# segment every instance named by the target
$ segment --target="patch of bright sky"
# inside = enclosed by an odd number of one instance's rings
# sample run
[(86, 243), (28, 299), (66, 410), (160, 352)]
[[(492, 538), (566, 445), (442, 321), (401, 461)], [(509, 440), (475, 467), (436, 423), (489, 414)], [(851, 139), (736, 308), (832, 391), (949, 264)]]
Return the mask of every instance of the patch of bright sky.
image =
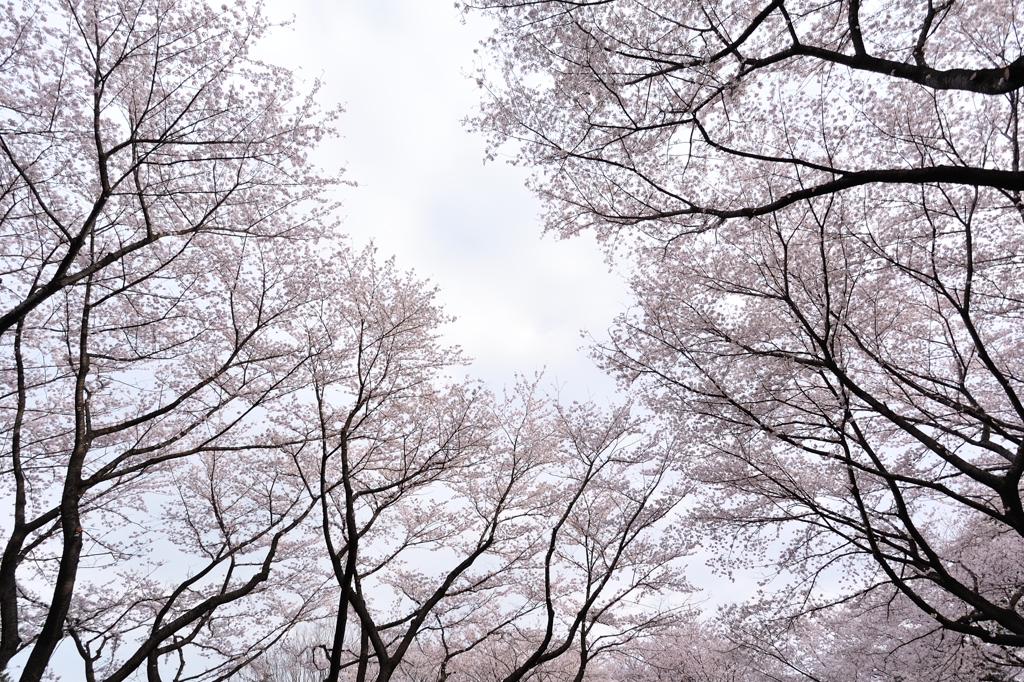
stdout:
[(359, 186), (340, 190), (346, 231), (359, 248), (373, 238), (382, 258), (394, 254), (400, 267), (438, 284), (444, 309), (459, 319), (445, 331), (449, 342), (460, 345), (475, 362), (469, 372), (497, 389), (512, 383), (516, 372), (530, 375), (546, 367), (546, 382), (559, 384), (564, 398), (583, 399), (592, 396), (601, 403), (613, 398), (616, 386), (590, 361), (581, 329), (602, 339), (614, 316), (626, 307), (629, 295), (621, 277), (610, 273), (592, 236), (563, 241), (542, 234), (539, 202), (523, 185), (527, 172), (499, 161), (483, 165), (484, 138), (460, 123), (478, 109), (481, 93), (470, 75), (481, 57), (473, 53), (491, 29), (483, 17), (471, 17), (465, 22), (449, 0), (268, 0), (264, 10), (276, 21), (295, 16), (291, 28), (277, 29), (258, 51), (266, 60), (297, 69), (307, 86), (318, 77), (324, 82), (319, 98), (324, 107), (342, 103), (346, 110), (339, 123), (342, 139), (327, 141), (317, 159), (326, 168), (346, 167), (345, 177)]

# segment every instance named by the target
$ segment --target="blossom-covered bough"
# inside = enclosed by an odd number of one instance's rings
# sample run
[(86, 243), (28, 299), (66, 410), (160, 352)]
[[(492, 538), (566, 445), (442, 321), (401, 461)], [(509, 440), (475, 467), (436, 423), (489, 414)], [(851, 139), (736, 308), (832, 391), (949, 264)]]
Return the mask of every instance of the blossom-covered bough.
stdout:
[(537, 188), (550, 202), (549, 224), (567, 233), (592, 225), (604, 236), (624, 226), (638, 226), (665, 237), (702, 229), (726, 219), (764, 216), (854, 188), (876, 185), (964, 184), (1015, 195), (1024, 184), (1014, 161), (1015, 102), (1024, 71), (1015, 36), (1020, 9), (1012, 3), (888, 3), (831, 2), (822, 4), (778, 1), (713, 3), (661, 1), (527, 2), (499, 1), (466, 4), (487, 10), (501, 23), (488, 45), (502, 75), (500, 83), (481, 80), (496, 96), (478, 119), (496, 145), (513, 138), (527, 143), (517, 159), (539, 168)]

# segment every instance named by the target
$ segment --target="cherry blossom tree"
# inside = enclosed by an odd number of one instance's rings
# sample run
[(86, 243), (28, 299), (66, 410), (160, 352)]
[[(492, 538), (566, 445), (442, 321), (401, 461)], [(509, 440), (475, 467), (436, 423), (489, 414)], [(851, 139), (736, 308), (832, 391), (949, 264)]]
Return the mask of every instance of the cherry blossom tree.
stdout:
[(269, 418), (297, 390), (310, 350), (302, 337), (290, 333), (312, 300), (303, 283), (329, 208), (322, 192), (338, 180), (312, 169), (305, 155), (330, 128), (330, 119), (296, 91), (290, 72), (251, 60), (247, 51), (269, 26), (264, 18), (240, 5), (216, 9), (197, 2), (95, 2), (8, 3), (0, 11), (0, 262), (0, 409), (4, 413), (2, 479), (4, 546), (0, 569), (0, 669), (20, 669), (22, 681), (41, 680), (59, 643), (78, 657), (78, 676), (88, 680), (124, 680), (145, 668), (148, 679), (189, 676), (223, 677), (266, 648), (305, 613), (320, 588), (302, 572), (303, 545), (292, 536), (313, 508), (289, 444), (279, 439)]
[[(764, 534), (779, 523), (790, 526), (771, 562), (788, 570), (807, 593), (845, 572), (853, 589), (867, 589), (878, 581), (889, 583), (947, 629), (1013, 648), (1021, 646), (1018, 607), (1022, 581), (1012, 557), (1021, 543), (1017, 393), (1015, 299), (1016, 241), (1001, 220), (990, 222), (974, 213), (973, 191), (948, 192), (948, 212), (880, 227), (818, 222), (776, 224), (757, 231), (749, 225), (722, 226), (713, 237), (661, 250), (655, 265), (635, 282), (641, 310), (623, 317), (604, 358), (608, 366), (636, 385), (659, 410), (672, 414), (703, 452), (688, 463), (689, 474), (709, 486), (697, 518), (717, 542), (744, 545), (751, 554), (735, 553), (741, 562), (765, 555)], [(867, 557), (882, 571), (865, 575), (860, 559)]]
[(692, 516), (727, 571), (755, 568), (774, 576), (771, 604), (778, 639), (798, 614), (816, 614), (877, 592), (912, 605), (959, 647), (1001, 646), (1009, 661), (1024, 643), (1024, 581), (1016, 561), (1024, 536), (1021, 489), (1024, 460), (1020, 302), (1022, 224), (1019, 110), (1024, 71), (1021, 3), (801, 1), (663, 2), (656, 0), (543, 1), (490, 0), (477, 3), (500, 22), (488, 47), (501, 76), (480, 81), (491, 93), (476, 124), (490, 132), (493, 146), (515, 141), (518, 161), (537, 168), (534, 186), (548, 202), (547, 225), (565, 235), (592, 228), (613, 247), (629, 245), (636, 302), (596, 352), (601, 361), (691, 444), (684, 471), (703, 486)]
[[(625, 641), (663, 629), (678, 617), (679, 593), (686, 589), (679, 562), (690, 543), (660, 538), (684, 492), (673, 474), (672, 444), (660, 435), (646, 435), (625, 406), (606, 413), (589, 404), (563, 407), (538, 394), (536, 383), (521, 383), (502, 401), (472, 382), (452, 380), (451, 369), (460, 356), (430, 333), (443, 318), (428, 289), (402, 286), (414, 295), (389, 296), (397, 282), (390, 263), (359, 284), (351, 278), (366, 268), (347, 265), (319, 281), (324, 288), (364, 292), (321, 310), (313, 334), (309, 405), (295, 409), (298, 439), (309, 445), (307, 479), (317, 481), (323, 544), (335, 585), (332, 636), (306, 652), (320, 650), (325, 679), (461, 679), (521, 680), (572, 658), (575, 678), (581, 679), (590, 661)], [(306, 665), (319, 659), (306, 653)]]

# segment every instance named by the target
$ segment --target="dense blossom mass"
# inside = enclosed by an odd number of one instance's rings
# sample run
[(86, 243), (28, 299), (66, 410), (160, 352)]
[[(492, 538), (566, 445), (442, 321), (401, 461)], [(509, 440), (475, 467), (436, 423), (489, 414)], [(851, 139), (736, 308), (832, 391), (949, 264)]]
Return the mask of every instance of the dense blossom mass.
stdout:
[(489, 96), (477, 121), (496, 147), (513, 141), (518, 161), (536, 169), (534, 187), (547, 200), (547, 225), (567, 236), (591, 228), (613, 247), (633, 250), (635, 307), (621, 317), (596, 356), (691, 445), (682, 467), (699, 486), (692, 520), (732, 569), (763, 567), (776, 576), (755, 603), (722, 613), (727, 638), (761, 657), (755, 667), (775, 679), (1017, 679), (1024, 636), (1021, 476), (1024, 471), (1022, 219), (1019, 119), (1024, 72), (1024, 6), (1020, 2), (665, 0), (538, 1), (488, 0), (477, 4), (500, 23), (489, 44), (497, 75), (480, 74)]

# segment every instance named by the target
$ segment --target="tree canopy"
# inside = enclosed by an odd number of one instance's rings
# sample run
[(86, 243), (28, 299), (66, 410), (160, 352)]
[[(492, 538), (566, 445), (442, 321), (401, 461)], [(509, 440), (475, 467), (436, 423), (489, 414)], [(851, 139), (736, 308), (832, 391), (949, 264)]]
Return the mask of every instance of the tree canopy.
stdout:
[[(201, 0), (47, 0), (0, 7), (0, 500), (0, 679), (168, 680), (525, 682), (611, 680), (720, 682), (1021, 679), (1024, 638), (1024, 377), (1019, 96), (1024, 83), (1024, 5), (999, 1), (481, 0), (474, 5), (498, 22), (480, 78), (485, 103), (475, 125), (533, 169), (549, 228), (565, 236), (592, 229), (630, 269), (634, 300), (592, 352), (628, 393), (620, 404), (566, 403), (526, 376), (500, 393), (464, 375), (467, 359), (443, 337), (448, 317), (432, 284), (342, 237), (331, 192), (342, 180), (309, 161), (340, 111), (318, 106), (316, 81), (304, 91), (291, 71), (253, 58), (253, 47), (272, 27), (257, 4), (208, 5)], [(699, 618), (684, 560), (697, 551), (723, 576), (759, 575), (758, 593)]]

